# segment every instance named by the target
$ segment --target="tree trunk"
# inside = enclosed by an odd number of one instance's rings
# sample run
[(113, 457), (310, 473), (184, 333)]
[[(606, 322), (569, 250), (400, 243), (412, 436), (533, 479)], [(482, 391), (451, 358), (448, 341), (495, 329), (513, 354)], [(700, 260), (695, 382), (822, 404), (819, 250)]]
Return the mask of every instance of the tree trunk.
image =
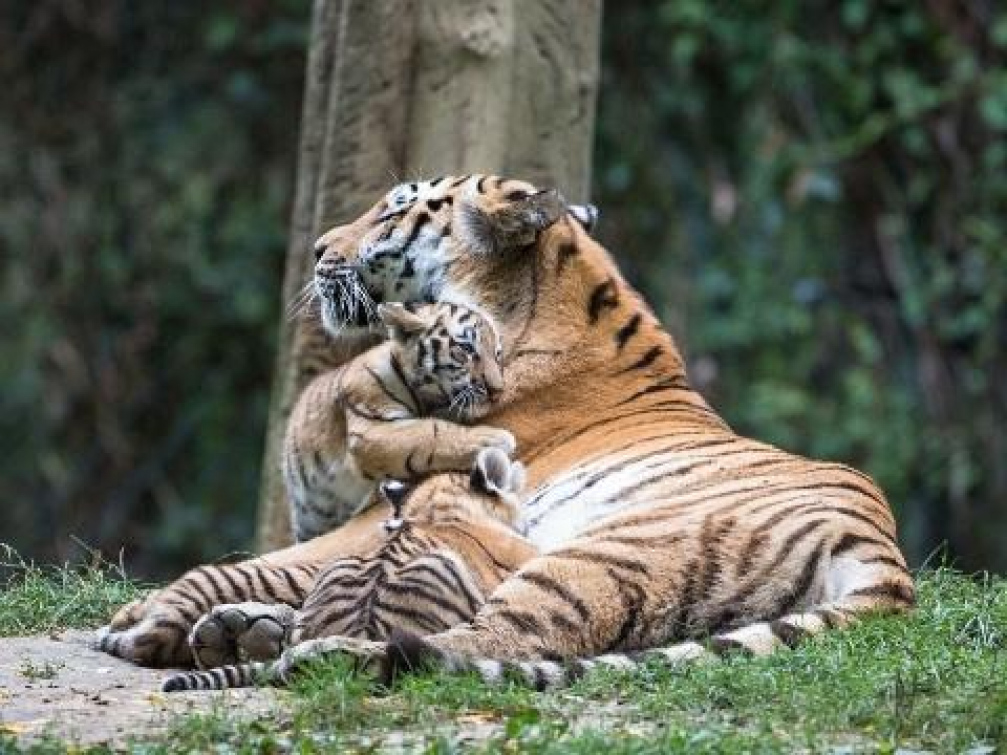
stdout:
[[(311, 277), (313, 240), (325, 229), (358, 216), (398, 180), (475, 172), (498, 173), (560, 188), (569, 199), (583, 200), (588, 194), (596, 91), (598, 82), (601, 0), (315, 0), (306, 77), (296, 193), (283, 290), (284, 313)], [(342, 357), (310, 318), (282, 319), (267, 433), (258, 519), (258, 548), (271, 549), (290, 543), (290, 525), (279, 467), (283, 431), (292, 405), (310, 377), (339, 363)]]

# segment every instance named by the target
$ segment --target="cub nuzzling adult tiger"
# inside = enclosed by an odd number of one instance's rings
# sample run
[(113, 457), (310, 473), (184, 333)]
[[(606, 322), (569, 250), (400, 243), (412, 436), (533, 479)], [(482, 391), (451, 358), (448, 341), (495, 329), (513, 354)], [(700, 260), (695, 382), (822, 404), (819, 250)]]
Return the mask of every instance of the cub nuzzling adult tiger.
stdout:
[[(295, 611), (284, 605), (239, 604), (218, 606), (193, 629), (192, 644), (201, 666), (211, 669), (168, 677), (162, 686), (165, 691), (226, 688), (251, 685), (256, 681), (284, 682), (286, 671), (284, 663), (238, 662), (241, 656), (260, 659), (276, 657), (286, 645), (296, 646), (329, 635), (386, 640), (393, 627), (407, 627), (421, 635), (441, 631), (471, 618), (501, 581), (538, 552), (516, 529), (520, 519), (518, 496), (525, 481), (521, 463), (512, 463), (505, 453), (493, 448), (480, 451), (470, 475), (440, 474), (419, 492), (407, 483), (392, 481), (381, 484), (379, 494), (391, 508), (391, 516), (383, 525), (385, 536), (370, 553), (336, 560), (321, 572), (302, 608)], [(208, 648), (211, 657), (200, 654)]]
[[(524, 509), (528, 538), (543, 552), (505, 581), (470, 622), (421, 640), (402, 634), (390, 644), (346, 643), (335, 637), (318, 640), (312, 651), (365, 652), (389, 659), (389, 672), (411, 665), (420, 655), (452, 668), (475, 666), (492, 679), (506, 662), (555, 661), (601, 656), (611, 663), (626, 664), (622, 655), (670, 645), (669, 658), (688, 657), (738, 647), (763, 653), (835, 624), (845, 624), (870, 611), (907, 611), (914, 603), (913, 583), (895, 539), (895, 522), (882, 494), (868, 477), (840, 464), (809, 460), (735, 434), (691, 386), (675, 343), (603, 249), (572, 216), (559, 194), (519, 181), (475, 174), (398, 186), (359, 219), (324, 234), (317, 245), (321, 317), (334, 335), (373, 326), (344, 317), (353, 307), (324, 292), (364, 297), (370, 302), (444, 300), (473, 303), (492, 318), (502, 336), (507, 377), (503, 395), (484, 420), (513, 432), (530, 481)], [(216, 569), (260, 570), (275, 562), (306, 568), (357, 550), (377, 522), (365, 514), (336, 531), (253, 563)], [(520, 668), (535, 683), (561, 682), (569, 667), (534, 665)], [(321, 283), (334, 277), (354, 280), (354, 286), (323, 289)], [(156, 602), (134, 619), (144, 622), (164, 605)]]
[(316, 377), (299, 397), (289, 420), (283, 452), (283, 469), (295, 540), (304, 541), (325, 533), (362, 505), (381, 478), (414, 479), (433, 472), (470, 470), (478, 452), (485, 447), (497, 447), (509, 454), (514, 451), (514, 438), (507, 430), (481, 425), (469, 427), (450, 420), (472, 422), (488, 411), (503, 389), (500, 339), (491, 321), (474, 309), (445, 302), (418, 306), (412, 311), (397, 303), (379, 304), (375, 312), (389, 332), (389, 338), (339, 368)]

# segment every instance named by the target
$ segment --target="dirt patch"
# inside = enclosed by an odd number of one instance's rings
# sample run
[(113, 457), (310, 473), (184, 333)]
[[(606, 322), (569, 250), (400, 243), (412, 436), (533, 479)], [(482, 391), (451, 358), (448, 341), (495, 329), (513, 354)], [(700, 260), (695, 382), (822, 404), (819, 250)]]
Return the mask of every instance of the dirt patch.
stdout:
[(92, 632), (73, 631), (47, 636), (0, 639), (0, 731), (16, 734), (20, 741), (27, 742), (48, 735), (83, 744), (122, 744), (127, 739), (162, 731), (178, 714), (222, 709), (236, 718), (259, 718), (277, 710), (282, 702), (283, 691), (268, 689), (235, 690), (224, 692), (160, 693), (160, 682), (168, 672), (138, 667), (89, 648)]

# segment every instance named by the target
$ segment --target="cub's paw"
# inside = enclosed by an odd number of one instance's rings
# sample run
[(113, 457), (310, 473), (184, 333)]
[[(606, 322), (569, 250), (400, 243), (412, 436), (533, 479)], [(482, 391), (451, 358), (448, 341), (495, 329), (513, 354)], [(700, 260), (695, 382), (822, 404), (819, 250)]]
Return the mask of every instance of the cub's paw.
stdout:
[(470, 429), (474, 443), (482, 448), (495, 448), (500, 450), (509, 456), (513, 455), (517, 446), (515, 438), (512, 433), (504, 429), (486, 425), (481, 426), (475, 426)]
[(205, 669), (247, 661), (259, 661), (277, 658), (288, 644), (296, 613), (292, 607), (284, 604), (268, 604), (252, 602), (219, 605), (198, 620), (188, 637), (189, 647), (198, 667)]

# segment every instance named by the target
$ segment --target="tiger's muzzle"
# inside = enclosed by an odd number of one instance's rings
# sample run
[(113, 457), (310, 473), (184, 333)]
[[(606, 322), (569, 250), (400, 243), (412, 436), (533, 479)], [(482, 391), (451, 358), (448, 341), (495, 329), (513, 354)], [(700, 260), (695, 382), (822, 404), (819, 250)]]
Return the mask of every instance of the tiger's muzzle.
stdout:
[(326, 328), (335, 333), (351, 328), (370, 329), (377, 325), (375, 298), (365, 285), (359, 274), (354, 268), (344, 265), (333, 265), (320, 262), (315, 269), (314, 281), (321, 305), (322, 318)]

